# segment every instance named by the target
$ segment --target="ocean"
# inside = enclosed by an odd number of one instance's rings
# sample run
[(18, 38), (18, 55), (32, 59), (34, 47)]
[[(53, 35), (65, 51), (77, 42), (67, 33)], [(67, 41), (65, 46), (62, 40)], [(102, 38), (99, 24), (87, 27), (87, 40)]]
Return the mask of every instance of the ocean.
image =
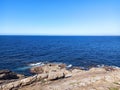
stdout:
[(31, 66), (40, 65), (46, 63), (64, 63), (68, 65), (69, 66), (75, 66), (80, 67), (87, 68), (95, 66), (107, 65), (111, 66), (115, 66), (120, 67), (120, 36), (0, 36), (0, 69), (8, 69), (21, 74), (30, 75), (29, 68), (33, 67)]

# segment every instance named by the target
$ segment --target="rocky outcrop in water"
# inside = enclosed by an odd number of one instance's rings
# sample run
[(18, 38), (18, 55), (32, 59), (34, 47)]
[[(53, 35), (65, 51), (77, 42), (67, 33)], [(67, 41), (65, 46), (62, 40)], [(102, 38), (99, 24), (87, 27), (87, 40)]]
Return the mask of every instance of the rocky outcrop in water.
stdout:
[(7, 83), (18, 80), (19, 79), (21, 79), (25, 77), (24, 75), (18, 74), (9, 70), (5, 69), (6, 70), (0, 70), (0, 84)]
[(19, 78), (16, 73), (13, 72), (9, 70), (0, 70), (0, 80), (4, 80), (17, 79)]

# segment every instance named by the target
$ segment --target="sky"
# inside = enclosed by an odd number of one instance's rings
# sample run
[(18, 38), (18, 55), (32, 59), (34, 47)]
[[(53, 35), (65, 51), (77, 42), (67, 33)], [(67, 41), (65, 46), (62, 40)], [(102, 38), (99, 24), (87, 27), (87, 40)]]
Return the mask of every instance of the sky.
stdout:
[(0, 35), (120, 35), (120, 0), (0, 0)]

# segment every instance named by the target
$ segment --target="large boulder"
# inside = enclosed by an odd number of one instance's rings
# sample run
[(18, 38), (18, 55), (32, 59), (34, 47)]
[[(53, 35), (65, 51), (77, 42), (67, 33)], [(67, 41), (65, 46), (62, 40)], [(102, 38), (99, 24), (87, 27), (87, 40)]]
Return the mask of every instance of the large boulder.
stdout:
[(48, 80), (56, 80), (57, 79), (71, 77), (72, 75), (72, 73), (70, 71), (66, 70), (66, 65), (64, 64), (55, 64), (51, 63), (53, 64), (50, 63), (42, 66), (40, 66), (31, 68), (31, 72), (33, 73), (42, 74), (48, 74)]
[(43, 68), (41, 67), (43, 66), (38, 66), (40, 67), (32, 67), (30, 70), (31, 73), (40, 74), (44, 72)]
[(64, 64), (54, 64), (51, 63), (41, 66), (34, 67), (30, 69), (31, 73), (41, 74), (44, 73), (55, 72), (60, 70), (66, 68), (66, 65)]

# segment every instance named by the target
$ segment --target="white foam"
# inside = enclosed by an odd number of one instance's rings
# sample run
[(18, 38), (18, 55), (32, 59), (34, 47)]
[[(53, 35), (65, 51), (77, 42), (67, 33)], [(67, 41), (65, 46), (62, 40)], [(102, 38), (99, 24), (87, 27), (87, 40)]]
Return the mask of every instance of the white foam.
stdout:
[(103, 64), (101, 65), (97, 65), (98, 68), (105, 67), (105, 65)]
[[(109, 65), (105, 65), (103, 64), (101, 65), (97, 65), (98, 68), (104, 67)], [(116, 66), (108, 66), (114, 68), (119, 69), (120, 67)]]
[(66, 67), (68, 68), (72, 67), (72, 64), (70, 64)]
[(42, 62), (36, 62), (38, 63), (32, 63), (28, 65), (33, 67), (34, 66), (41, 66), (45, 64)]
[(28, 64), (28, 66), (18, 68), (15, 70), (26, 70), (31, 68), (35, 66), (41, 66), (45, 64), (42, 62), (36, 62), (38, 63), (34, 63)]

